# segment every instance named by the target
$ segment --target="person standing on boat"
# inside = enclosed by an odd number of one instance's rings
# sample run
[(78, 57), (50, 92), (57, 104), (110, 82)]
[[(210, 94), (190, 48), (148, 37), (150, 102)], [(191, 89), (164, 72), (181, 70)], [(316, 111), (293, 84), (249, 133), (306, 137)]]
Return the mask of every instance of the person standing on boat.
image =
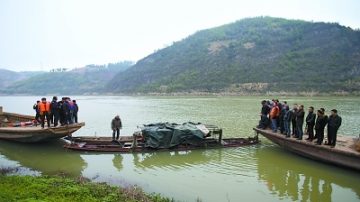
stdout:
[(342, 122), (342, 118), (337, 114), (337, 110), (336, 109), (332, 109), (334, 110), (331, 110), (331, 115), (329, 116), (328, 123), (328, 145), (332, 146), (330, 147), (335, 147), (336, 143), (337, 136), (337, 132), (340, 127)]
[(120, 130), (121, 128), (122, 130), (122, 122), (119, 116), (120, 115), (116, 115), (114, 119), (112, 119), (111, 124), (111, 128), (113, 132), (112, 135), (112, 139), (115, 140), (115, 132), (116, 134), (116, 140), (119, 140)]
[(310, 106), (308, 110), (308, 114), (306, 118), (306, 130), (308, 134), (308, 138), (306, 140), (312, 141), (314, 138), (314, 128), (315, 124), (316, 116), (314, 112), (314, 107)]
[(277, 131), (277, 120), (279, 116), (280, 111), (278, 106), (276, 102), (275, 103), (274, 101), (273, 106), (271, 109), (270, 114), (271, 124), (273, 132), (276, 133)]
[(76, 102), (76, 100), (73, 100), (74, 110), (73, 115), (75, 124), (76, 123), (78, 123), (78, 114), (79, 108)]
[(302, 105), (300, 105), (298, 110), (296, 114), (296, 123), (298, 135), (298, 140), (302, 140), (303, 134), (303, 126), (305, 113), (304, 110), (304, 106)]
[(298, 106), (299, 105), (295, 104), (294, 103), (293, 108), (291, 111), (291, 115), (292, 131), (292, 135), (297, 138), (298, 137), (297, 134), (296, 118), (296, 114), (298, 110)]
[(266, 100), (261, 101), (262, 107), (260, 115), (261, 118), (259, 123), (258, 128), (262, 129), (266, 129), (269, 125), (269, 120), (268, 115), (270, 111), (270, 107), (267, 104)]
[(284, 108), (285, 112), (284, 110), (284, 114), (283, 121), (285, 130), (285, 134), (287, 138), (290, 137), (291, 133), (290, 129), (290, 125), (292, 113), (292, 110), (289, 110), (289, 106), (287, 104)]
[(40, 103), (39, 106), (39, 110), (41, 122), (41, 127), (44, 128), (45, 123), (45, 119), (46, 117), (48, 127), (50, 127), (50, 119), (49, 115), (50, 111), (50, 102), (48, 102), (47, 103), (46, 98), (42, 98)]
[(33, 109), (34, 109), (36, 113), (35, 118), (36, 124), (35, 122), (36, 125), (41, 122), (40, 118), (40, 114), (39, 107), (40, 101), (38, 100), (36, 104), (33, 105)]
[(58, 124), (59, 120), (59, 103), (57, 101), (57, 96), (54, 96), (52, 100), (50, 108), (51, 108), (51, 112), (50, 117), (51, 123), (53, 123), (55, 128)]
[(327, 120), (325, 116), (324, 117), (324, 112), (322, 110), (318, 110), (317, 113), (317, 117), (315, 125), (315, 129), (317, 140), (317, 145), (321, 145), (323, 141), (324, 137), (324, 130), (327, 123)]

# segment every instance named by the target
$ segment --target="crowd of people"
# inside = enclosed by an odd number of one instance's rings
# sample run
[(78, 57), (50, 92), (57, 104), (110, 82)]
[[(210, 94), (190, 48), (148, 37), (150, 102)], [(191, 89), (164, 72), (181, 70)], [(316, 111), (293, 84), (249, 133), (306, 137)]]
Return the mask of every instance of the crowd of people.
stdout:
[(36, 112), (35, 120), (36, 124), (40, 122), (43, 129), (45, 125), (45, 119), (49, 128), (52, 123), (55, 128), (60, 124), (61, 126), (76, 123), (78, 122), (78, 114), (79, 108), (76, 102), (76, 100), (72, 100), (68, 97), (63, 97), (59, 102), (57, 96), (54, 96), (51, 102), (47, 101), (46, 98), (42, 98), (41, 101), (39, 99), (36, 104), (34, 104), (33, 108)]
[(316, 140), (316, 144), (320, 145), (323, 144), (325, 127), (327, 127), (327, 141), (325, 144), (330, 146), (334, 148), (336, 144), (337, 132), (341, 125), (342, 119), (338, 114), (337, 109), (332, 109), (330, 116), (327, 116), (324, 108), (321, 108), (316, 111), (316, 114), (314, 107), (310, 106), (308, 110), (307, 116), (305, 117), (304, 105), (294, 104), (291, 109), (286, 101), (280, 103), (278, 99), (273, 99), (275, 100), (269, 101), (264, 100), (260, 103), (262, 104), (261, 115), (260, 113), (261, 118), (259, 123), (258, 128), (265, 129), (270, 127), (276, 134), (279, 130), (281, 134), (284, 134), (288, 138), (293, 137), (299, 140), (303, 140), (304, 130), (304, 122), (305, 124), (305, 133), (309, 137), (305, 140), (311, 141)]

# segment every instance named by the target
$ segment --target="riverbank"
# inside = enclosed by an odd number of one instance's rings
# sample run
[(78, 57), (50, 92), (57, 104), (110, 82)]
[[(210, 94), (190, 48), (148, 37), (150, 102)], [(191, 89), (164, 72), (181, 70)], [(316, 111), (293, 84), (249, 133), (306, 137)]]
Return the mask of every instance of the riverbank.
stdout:
[(88, 201), (99, 201), (116, 202), (120, 201), (131, 202), (169, 202), (174, 200), (162, 197), (158, 194), (147, 194), (140, 188), (135, 186), (124, 188), (112, 186), (102, 183), (94, 183), (85, 178), (81, 177), (75, 179), (64, 176), (29, 176), (9, 175), (7, 174), (12, 173), (12, 169), (0, 169), (0, 197), (1, 201), (67, 201), (79, 202)]
[[(81, 94), (73, 94), (69, 97), (78, 96), (136, 96), (195, 96), (230, 96), (228, 97), (235, 96), (268, 96), (266, 97), (273, 96), (290, 96), (309, 97), (313, 97), (317, 96), (321, 97), (330, 96), (341, 97), (345, 97), (360, 96), (360, 91), (355, 91), (351, 92), (347, 91), (322, 92), (318, 91), (296, 91), (298, 92), (290, 91), (224, 91), (214, 92), (200, 91), (188, 90), (190, 91), (176, 92), (144, 92), (122, 93), (98, 92), (85, 93)], [(36, 94), (4, 94), (0, 92), (0, 96), (36, 96)], [(53, 96), (53, 94), (39, 94), (39, 96)]]

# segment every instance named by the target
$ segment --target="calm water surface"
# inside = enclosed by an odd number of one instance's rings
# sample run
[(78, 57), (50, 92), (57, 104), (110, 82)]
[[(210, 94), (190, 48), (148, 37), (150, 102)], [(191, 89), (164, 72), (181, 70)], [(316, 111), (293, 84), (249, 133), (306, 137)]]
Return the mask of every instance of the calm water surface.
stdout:
[[(203, 201), (308, 201), (360, 201), (360, 172), (334, 167), (296, 156), (284, 150), (262, 138), (262, 144), (249, 147), (181, 152), (160, 152), (144, 154), (106, 154), (75, 152), (62, 149), (63, 142), (59, 141), (45, 144), (29, 145), (0, 141), (0, 167), (20, 166), (20, 172), (51, 175), (61, 172), (65, 172), (73, 176), (83, 175), (95, 181), (124, 186), (135, 184), (141, 186), (146, 192), (156, 192), (181, 201), (195, 201), (199, 198)], [(86, 135), (111, 136), (110, 121), (117, 114), (121, 115), (124, 126), (121, 134), (126, 135), (132, 134), (142, 124), (164, 121), (181, 123), (188, 121), (201, 122), (219, 125), (224, 129), (225, 137), (248, 136), (254, 135), (252, 127), (257, 124), (259, 111), (259, 103), (264, 97), (117, 97), (75, 96), (80, 108), (79, 119), (86, 122), (86, 126), (73, 135)], [(343, 118), (343, 125), (340, 130), (341, 134), (356, 136), (360, 133), (360, 99), (356, 97), (317, 97), (313, 98), (295, 97), (285, 97), (290, 104), (300, 103), (306, 106), (312, 105), (316, 108), (323, 107), (327, 109), (337, 108)], [(5, 111), (27, 114), (33, 114), (32, 105), (39, 97), (0, 97), (0, 106), (4, 107)]]

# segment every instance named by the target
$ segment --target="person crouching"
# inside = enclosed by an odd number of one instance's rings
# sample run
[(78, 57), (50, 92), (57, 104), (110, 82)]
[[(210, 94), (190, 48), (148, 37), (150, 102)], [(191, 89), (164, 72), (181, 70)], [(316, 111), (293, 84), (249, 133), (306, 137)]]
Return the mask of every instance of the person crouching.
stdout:
[(119, 115), (116, 115), (114, 119), (112, 119), (111, 126), (113, 132), (112, 135), (112, 139), (115, 140), (115, 132), (116, 134), (116, 140), (119, 140), (120, 130), (121, 128), (122, 130), (122, 123), (120, 118)]

